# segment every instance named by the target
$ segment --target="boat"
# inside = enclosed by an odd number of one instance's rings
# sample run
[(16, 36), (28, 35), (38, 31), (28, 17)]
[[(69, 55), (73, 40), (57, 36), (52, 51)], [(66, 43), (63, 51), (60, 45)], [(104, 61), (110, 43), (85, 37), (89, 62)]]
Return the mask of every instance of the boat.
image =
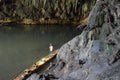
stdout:
[(58, 48), (57, 50), (52, 51), (50, 54), (44, 57), (35, 63), (30, 67), (26, 69), (22, 72), (12, 79), (13, 80), (25, 80), (29, 77), (34, 73), (38, 73), (39, 72), (40, 74), (40, 70), (43, 69), (46, 64), (46, 63), (50, 62), (50, 60), (54, 59), (56, 56), (58, 52)]

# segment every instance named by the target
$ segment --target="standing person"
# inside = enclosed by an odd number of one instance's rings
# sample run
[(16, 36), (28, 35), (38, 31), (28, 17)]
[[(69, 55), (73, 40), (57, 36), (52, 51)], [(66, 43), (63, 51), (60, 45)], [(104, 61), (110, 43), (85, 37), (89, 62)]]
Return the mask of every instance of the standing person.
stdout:
[(50, 42), (49, 49), (49, 51), (52, 52), (53, 50), (53, 46)]

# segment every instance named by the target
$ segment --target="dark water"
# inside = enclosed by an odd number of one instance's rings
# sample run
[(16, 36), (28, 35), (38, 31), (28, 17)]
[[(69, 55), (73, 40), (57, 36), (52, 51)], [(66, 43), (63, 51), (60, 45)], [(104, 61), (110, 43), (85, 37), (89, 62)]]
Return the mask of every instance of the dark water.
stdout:
[(10, 26), (0, 26), (0, 80), (9, 80), (14, 77), (14, 76), (30, 66), (38, 60), (45, 56), (45, 55), (49, 54), (49, 48), (48, 50), (49, 43), (52, 43), (56, 49), (63, 45), (63, 44), (71, 39), (75, 36), (78, 35), (78, 31), (70, 25), (35, 25), (26, 25), (28, 26), (22, 25), (12, 25)]

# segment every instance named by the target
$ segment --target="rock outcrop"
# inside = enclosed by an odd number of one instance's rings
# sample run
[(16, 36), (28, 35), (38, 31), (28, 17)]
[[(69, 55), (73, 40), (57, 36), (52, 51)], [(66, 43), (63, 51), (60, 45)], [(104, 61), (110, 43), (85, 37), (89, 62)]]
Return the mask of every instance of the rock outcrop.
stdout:
[[(44, 80), (120, 80), (120, 14), (120, 1), (118, 0), (98, 0), (95, 5), (89, 16), (89, 17), (86, 23), (82, 24), (77, 28), (82, 29), (82, 33), (67, 43), (62, 46), (59, 51), (57, 57), (57, 63), (43, 74), (42, 75), (46, 74), (47, 75), (51, 75), (55, 77), (53, 78), (46, 76)], [(41, 78), (37, 80), (43, 80), (43, 78)]]

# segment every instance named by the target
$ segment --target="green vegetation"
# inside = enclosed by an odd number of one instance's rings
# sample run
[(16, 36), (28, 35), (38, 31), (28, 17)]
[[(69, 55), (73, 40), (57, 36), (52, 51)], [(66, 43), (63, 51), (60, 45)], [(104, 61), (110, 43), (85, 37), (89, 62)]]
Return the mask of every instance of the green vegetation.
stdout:
[(85, 1), (81, 0), (9, 0), (9, 3), (8, 0), (6, 0), (1, 2), (0, 3), (1, 4), (0, 7), (1, 7), (0, 12), (0, 20), (3, 19), (8, 18), (17, 20), (21, 20), (26, 18), (36, 20), (36, 19), (39, 20), (40, 18), (44, 18), (45, 20), (48, 19), (65, 20), (69, 20), (79, 22), (81, 18), (86, 17), (89, 13), (96, 0), (83, 0)]

